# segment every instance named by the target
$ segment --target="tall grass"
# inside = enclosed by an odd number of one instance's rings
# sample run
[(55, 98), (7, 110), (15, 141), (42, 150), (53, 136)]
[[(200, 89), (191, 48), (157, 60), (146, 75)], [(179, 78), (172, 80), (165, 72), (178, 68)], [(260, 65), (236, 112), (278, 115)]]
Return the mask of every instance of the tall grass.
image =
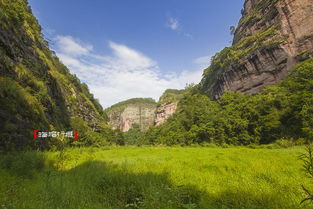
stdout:
[(79, 148), (64, 150), (60, 152), (32, 153), (25, 153), (1, 156), (0, 167), (0, 207), (5, 208), (54, 208), (71, 208), (75, 209), (84, 208), (132, 209), (141, 208), (151, 209), (168, 208), (201, 208), (205, 209), (226, 208), (239, 208), (282, 209), (313, 208), (309, 203), (299, 204), (305, 195), (301, 187), (310, 183), (301, 169), (301, 162), (298, 157), (305, 151), (302, 147), (283, 149), (213, 148), (197, 147), (193, 148), (141, 147), (109, 147), (107, 148)]

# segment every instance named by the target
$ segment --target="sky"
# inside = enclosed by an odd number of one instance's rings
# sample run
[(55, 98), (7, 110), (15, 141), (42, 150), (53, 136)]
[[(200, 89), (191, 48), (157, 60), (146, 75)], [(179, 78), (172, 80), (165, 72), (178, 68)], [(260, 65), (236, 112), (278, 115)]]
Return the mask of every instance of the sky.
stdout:
[(200, 82), (204, 68), (209, 66), (211, 57), (225, 47), (231, 45), (232, 39), (230, 32), (230, 26), (236, 26), (241, 16), (240, 12), (243, 5), (243, 0), (52, 0), (29, 0), (34, 14), (38, 19), (45, 37), (49, 42), (50, 48), (55, 51), (60, 60), (83, 82), (87, 84), (90, 90), (105, 108), (124, 100), (137, 97), (151, 97), (157, 101), (166, 89), (182, 89), (188, 84)]

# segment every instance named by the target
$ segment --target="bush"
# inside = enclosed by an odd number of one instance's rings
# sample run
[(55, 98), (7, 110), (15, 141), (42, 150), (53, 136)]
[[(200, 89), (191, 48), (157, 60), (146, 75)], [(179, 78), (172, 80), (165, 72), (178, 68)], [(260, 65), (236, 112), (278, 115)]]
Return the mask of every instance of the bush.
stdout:
[(290, 139), (287, 139), (283, 138), (278, 140), (274, 143), (277, 145), (282, 148), (287, 148), (293, 146), (294, 146), (294, 142)]

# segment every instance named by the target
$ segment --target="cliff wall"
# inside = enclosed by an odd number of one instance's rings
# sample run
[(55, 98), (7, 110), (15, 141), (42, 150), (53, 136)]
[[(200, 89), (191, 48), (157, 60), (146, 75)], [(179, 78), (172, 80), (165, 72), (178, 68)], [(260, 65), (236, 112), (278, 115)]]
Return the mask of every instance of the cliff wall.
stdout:
[(274, 84), (283, 79), (297, 62), (307, 58), (312, 57), (313, 45), (313, 4), (311, 0), (246, 0), (242, 12), (243, 15), (238, 25), (234, 35), (233, 45), (216, 54), (213, 58), (211, 66), (204, 71), (203, 79), (200, 84), (202, 89), (205, 93), (209, 94), (212, 99), (217, 99), (222, 95), (225, 90), (229, 90), (255, 94), (268, 85)]
[[(35, 147), (38, 142), (33, 139), (33, 130), (38, 129), (48, 131), (68, 131), (72, 129), (72, 125), (79, 120), (84, 124), (95, 130), (99, 129), (99, 124), (103, 119), (101, 106), (89, 91), (87, 85), (81, 83), (77, 77), (71, 74), (67, 68), (59, 61), (54, 52), (49, 49), (49, 43), (45, 41), (41, 32), (41, 28), (36, 19), (32, 14), (31, 9), (26, 0), (2, 0), (0, 3), (0, 148), (11, 149), (22, 149), (26, 147)], [(46, 144), (47, 140), (42, 142), (40, 146)]]
[(174, 114), (177, 108), (178, 102), (168, 102), (170, 103), (165, 103), (161, 105), (161, 106), (157, 108), (155, 116), (155, 125), (158, 126), (166, 122), (169, 117), (173, 114)]
[(154, 125), (155, 113), (157, 104), (153, 99), (147, 98), (136, 98), (128, 100), (116, 104), (105, 110), (108, 116), (109, 124), (113, 129), (119, 129), (124, 132), (125, 132), (132, 128), (136, 124), (142, 130), (147, 130), (150, 126)]
[(118, 103), (109, 108), (105, 110), (108, 117), (109, 123), (113, 129), (119, 129), (124, 132), (129, 130), (136, 125), (142, 130), (147, 130), (151, 126), (158, 126), (164, 123), (171, 115), (175, 113), (179, 100), (181, 100), (183, 96), (184, 90), (168, 89), (162, 94), (157, 104), (153, 99), (147, 98), (135, 98)]

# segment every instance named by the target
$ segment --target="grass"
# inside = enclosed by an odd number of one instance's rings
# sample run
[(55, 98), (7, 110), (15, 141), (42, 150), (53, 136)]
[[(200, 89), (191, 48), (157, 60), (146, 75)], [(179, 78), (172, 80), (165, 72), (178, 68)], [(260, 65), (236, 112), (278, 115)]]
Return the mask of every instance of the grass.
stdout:
[(296, 147), (285, 149), (253, 149), (237, 147), (233, 148), (207, 148), (197, 147), (193, 148), (169, 147), (110, 147), (106, 148), (75, 148), (60, 152), (52, 152), (40, 153), (34, 152), (4, 155), (0, 159), (0, 208), (39, 208), (51, 209), (62, 208), (70, 208), (77, 209), (82, 208), (134, 209), (138, 208), (157, 209), (176, 208), (183, 209), (196, 208), (211, 209), (243, 208), (252, 209), (256, 208), (265, 209), (283, 209), (312, 208), (311, 203), (300, 204), (301, 200), (305, 197), (300, 185), (310, 186), (310, 180), (306, 178), (302, 168), (302, 163), (298, 158), (304, 151), (304, 147)]

